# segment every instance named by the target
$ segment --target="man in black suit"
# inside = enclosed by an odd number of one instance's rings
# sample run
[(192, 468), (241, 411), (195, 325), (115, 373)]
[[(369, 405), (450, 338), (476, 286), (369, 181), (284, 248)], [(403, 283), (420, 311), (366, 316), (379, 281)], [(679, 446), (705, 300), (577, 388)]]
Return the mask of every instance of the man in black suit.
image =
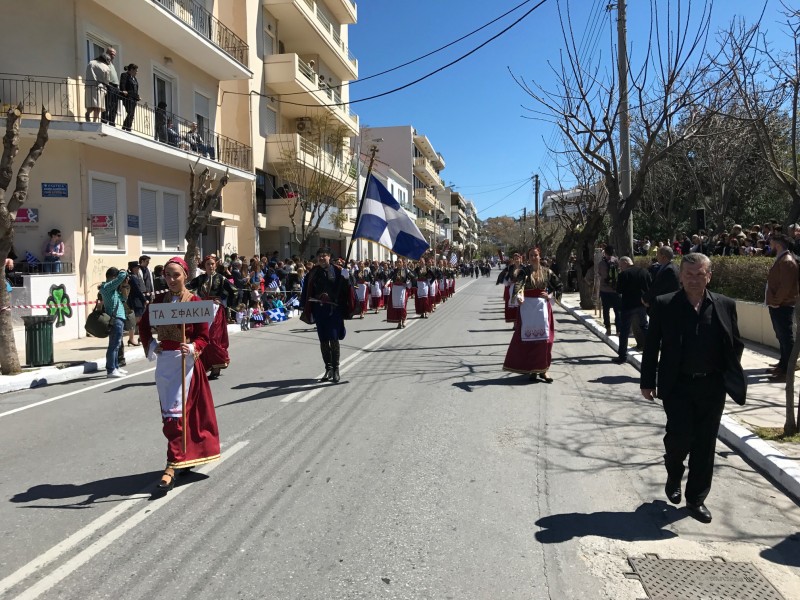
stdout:
[(618, 356), (611, 361), (620, 364), (626, 363), (627, 357), (628, 341), (632, 323), (636, 320), (642, 332), (646, 334), (648, 326), (646, 310), (641, 300), (651, 286), (651, 275), (644, 269), (634, 265), (631, 258), (624, 256), (619, 259), (620, 272), (617, 281), (617, 292), (620, 297), (619, 305), (621, 310), (619, 326), (619, 347)]
[(740, 406), (745, 402), (747, 386), (741, 363), (743, 344), (739, 335), (735, 302), (724, 296), (709, 292), (706, 288), (711, 278), (711, 263), (709, 258), (699, 253), (691, 253), (683, 258), (680, 271), (681, 291), (657, 297), (651, 307), (652, 313), (642, 361), (640, 388), (644, 398), (652, 400), (657, 397), (662, 400), (667, 419), (664, 441), (667, 476), (665, 492), (671, 503), (678, 504), (681, 500), (681, 484), (685, 460), (688, 456), (689, 471), (686, 488), (686, 507), (694, 518), (707, 524), (713, 518), (704, 503), (711, 486), (716, 438), (727, 392)]
[(140, 275), (144, 288), (144, 293), (148, 303), (153, 301), (154, 287), (154, 283), (152, 274), (149, 268), (151, 257), (147, 255), (141, 255), (138, 262)]
[(648, 309), (648, 314), (651, 315), (652, 311), (651, 307), (658, 296), (671, 293), (680, 289), (679, 276), (679, 268), (673, 263), (674, 251), (668, 246), (661, 246), (657, 252), (657, 261), (659, 266), (653, 278), (653, 282), (643, 299), (643, 303)]

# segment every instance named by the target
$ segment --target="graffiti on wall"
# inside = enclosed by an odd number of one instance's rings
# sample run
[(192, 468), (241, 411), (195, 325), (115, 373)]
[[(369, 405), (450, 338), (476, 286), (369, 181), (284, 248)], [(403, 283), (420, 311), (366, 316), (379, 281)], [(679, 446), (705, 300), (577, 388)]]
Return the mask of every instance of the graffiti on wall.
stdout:
[(66, 319), (72, 317), (72, 309), (70, 305), (70, 300), (64, 284), (54, 284), (50, 286), (49, 295), (45, 303), (49, 315), (56, 316), (55, 327), (63, 327), (66, 323)]

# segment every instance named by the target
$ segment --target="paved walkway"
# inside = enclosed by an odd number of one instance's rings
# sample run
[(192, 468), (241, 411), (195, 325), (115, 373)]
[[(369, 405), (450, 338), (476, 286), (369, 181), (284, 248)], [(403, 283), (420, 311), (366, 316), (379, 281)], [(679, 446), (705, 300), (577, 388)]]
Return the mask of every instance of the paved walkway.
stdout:
[[(748, 378), (748, 392), (746, 405), (740, 406), (729, 400), (726, 404), (719, 437), (753, 462), (789, 491), (796, 500), (800, 502), (800, 444), (762, 441), (753, 431), (756, 427), (783, 427), (785, 419), (785, 384), (770, 383), (766, 376), (766, 369), (779, 358), (777, 350), (758, 344), (746, 341), (742, 361), (743, 367)], [(564, 294), (562, 304), (566, 310), (587, 326), (591, 331), (614, 349), (618, 349), (618, 336), (606, 336), (601, 315), (595, 311), (582, 311), (579, 307), (579, 294)], [(641, 353), (629, 349), (629, 361), (638, 371), (641, 367)], [(609, 371), (625, 368), (609, 362)], [(794, 385), (797, 391), (800, 380)], [(630, 343), (635, 344), (635, 340), (631, 337)]]

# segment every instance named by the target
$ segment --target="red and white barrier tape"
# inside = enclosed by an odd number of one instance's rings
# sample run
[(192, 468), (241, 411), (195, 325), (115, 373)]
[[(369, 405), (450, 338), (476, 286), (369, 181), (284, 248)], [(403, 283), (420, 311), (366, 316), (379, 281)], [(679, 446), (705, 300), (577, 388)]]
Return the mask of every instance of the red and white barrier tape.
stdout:
[(87, 302), (65, 303), (58, 304), (36, 305), (13, 305), (8, 308), (25, 309), (36, 309), (59, 308), (67, 306), (84, 306), (93, 305), (97, 303), (97, 301), (85, 301)]

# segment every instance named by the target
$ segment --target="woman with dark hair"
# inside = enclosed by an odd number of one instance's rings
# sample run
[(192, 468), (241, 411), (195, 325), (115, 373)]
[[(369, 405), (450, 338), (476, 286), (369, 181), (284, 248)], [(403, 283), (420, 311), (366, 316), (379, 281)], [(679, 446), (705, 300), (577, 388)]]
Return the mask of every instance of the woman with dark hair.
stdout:
[[(194, 368), (209, 341), (208, 323), (193, 323), (185, 325), (185, 339), (180, 325), (159, 325), (155, 327), (157, 340), (152, 336), (148, 310), (141, 319), (140, 338), (146, 350), (147, 358), (156, 359), (155, 379), (161, 408), (164, 434), (168, 441), (167, 452), (167, 466), (157, 486), (159, 492), (166, 493), (174, 487), (177, 470), (185, 470), (220, 458), (220, 440), (212, 395), (204, 368)], [(186, 288), (188, 266), (181, 257), (173, 257), (165, 264), (164, 272), (169, 292), (156, 297), (155, 303), (193, 302), (201, 300)], [(184, 411), (182, 389), (185, 384), (186, 404)]]
[(137, 104), (140, 99), (138, 92), (139, 84), (137, 79), (138, 65), (132, 63), (125, 67), (125, 72), (121, 75), (119, 88), (120, 92), (126, 112), (126, 116), (123, 123), (122, 130), (131, 131), (132, 125)]
[(64, 244), (62, 240), (62, 235), (60, 230), (54, 228), (48, 232), (49, 240), (46, 244), (44, 250), (44, 273), (62, 273), (62, 265), (61, 260), (65, 252)]
[(503, 366), (503, 370), (530, 375), (530, 381), (535, 383), (541, 380), (547, 383), (553, 383), (548, 373), (552, 358), (552, 348), (554, 340), (554, 319), (550, 299), (551, 295), (561, 291), (562, 286), (558, 277), (549, 269), (541, 264), (540, 252), (538, 248), (531, 248), (528, 253), (529, 264), (517, 271), (512, 296), (519, 299), (519, 311), (516, 318), (513, 336), (507, 351)]

